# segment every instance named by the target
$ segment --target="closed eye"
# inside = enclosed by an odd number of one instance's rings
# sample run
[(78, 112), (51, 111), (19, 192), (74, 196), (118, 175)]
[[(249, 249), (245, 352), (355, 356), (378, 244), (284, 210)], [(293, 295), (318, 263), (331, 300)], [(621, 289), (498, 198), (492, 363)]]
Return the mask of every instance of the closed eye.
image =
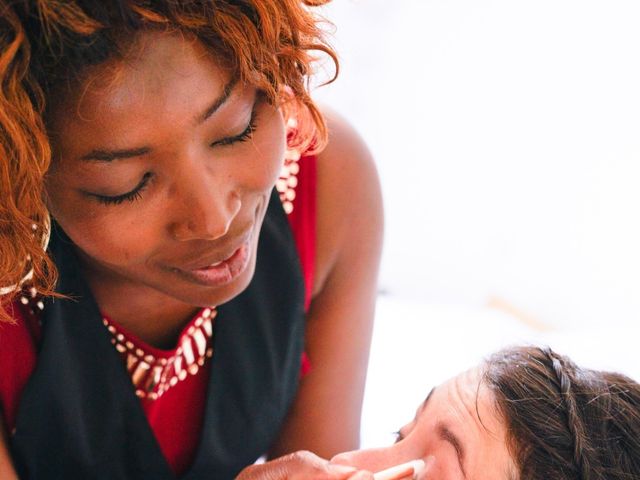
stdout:
[(118, 205), (126, 201), (132, 202), (141, 198), (142, 191), (149, 183), (149, 182), (152, 177), (152, 172), (146, 172), (139, 183), (134, 189), (127, 193), (115, 196), (107, 196), (96, 194), (89, 194), (94, 197), (101, 203), (108, 205)]
[(232, 145), (237, 143), (244, 142), (252, 138), (253, 134), (256, 130), (257, 104), (257, 100), (254, 105), (252, 110), (250, 119), (247, 126), (244, 131), (237, 135), (223, 138), (223, 139), (212, 142), (210, 146), (212, 147), (216, 147)]
[(394, 444), (398, 443), (403, 440), (404, 440), (404, 437), (401, 431), (402, 430), (398, 430), (394, 432), (393, 433), (393, 434), (395, 438)]

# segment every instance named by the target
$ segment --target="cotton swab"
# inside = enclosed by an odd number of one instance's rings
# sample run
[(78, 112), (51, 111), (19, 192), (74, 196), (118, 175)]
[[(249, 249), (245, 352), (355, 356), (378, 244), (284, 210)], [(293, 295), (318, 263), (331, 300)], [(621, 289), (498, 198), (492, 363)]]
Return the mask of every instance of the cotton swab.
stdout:
[(413, 479), (425, 466), (425, 462), (422, 460), (413, 460), (408, 462), (394, 466), (376, 473), (373, 475), (374, 480), (399, 480), (409, 476)]

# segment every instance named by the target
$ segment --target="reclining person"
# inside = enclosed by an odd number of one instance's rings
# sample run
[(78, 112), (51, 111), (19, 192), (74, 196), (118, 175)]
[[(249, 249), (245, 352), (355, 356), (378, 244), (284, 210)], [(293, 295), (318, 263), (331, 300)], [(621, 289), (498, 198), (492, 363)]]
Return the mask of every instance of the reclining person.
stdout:
[[(580, 368), (570, 360), (547, 348), (529, 347), (515, 347), (503, 350), (489, 357), (482, 365), (466, 372), (433, 389), (417, 411), (414, 419), (399, 430), (396, 443), (390, 447), (344, 453), (333, 458), (332, 463), (349, 465), (375, 472), (415, 459), (424, 459), (425, 467), (414, 477), (420, 479), (455, 480), (489, 479), (494, 480), (623, 480), (640, 479), (640, 384), (621, 374)], [(411, 478), (409, 474), (384, 478)]]

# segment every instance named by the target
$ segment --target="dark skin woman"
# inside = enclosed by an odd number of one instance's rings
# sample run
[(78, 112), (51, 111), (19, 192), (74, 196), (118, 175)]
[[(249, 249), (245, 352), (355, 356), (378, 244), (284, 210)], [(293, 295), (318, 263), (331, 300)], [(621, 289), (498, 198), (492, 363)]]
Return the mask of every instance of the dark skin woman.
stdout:
[[(340, 116), (317, 109), (306, 87), (316, 55), (336, 59), (321, 33), (310, 1), (26, 1), (0, 2), (1, 166), (0, 274), (3, 304), (0, 360), (4, 373), (0, 393), (4, 436), (0, 443), (0, 478), (70, 478), (70, 471), (84, 478), (314, 478), (321, 479), (370, 478), (369, 474), (322, 460), (358, 446), (359, 422), (369, 348), (382, 230), (380, 189), (371, 156), (354, 130)], [(277, 460), (240, 472), (263, 454)]]

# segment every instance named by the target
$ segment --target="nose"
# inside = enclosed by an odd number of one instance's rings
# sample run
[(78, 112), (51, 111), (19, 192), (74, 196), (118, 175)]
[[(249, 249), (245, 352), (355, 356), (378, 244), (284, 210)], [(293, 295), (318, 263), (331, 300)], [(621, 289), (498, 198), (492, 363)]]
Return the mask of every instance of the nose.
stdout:
[(228, 233), (233, 222), (241, 208), (242, 203), (240, 194), (231, 186), (222, 181), (212, 181), (206, 176), (191, 175), (174, 188), (173, 193), (177, 201), (176, 215), (169, 227), (172, 236), (178, 241), (199, 240), (214, 240), (222, 237)]

